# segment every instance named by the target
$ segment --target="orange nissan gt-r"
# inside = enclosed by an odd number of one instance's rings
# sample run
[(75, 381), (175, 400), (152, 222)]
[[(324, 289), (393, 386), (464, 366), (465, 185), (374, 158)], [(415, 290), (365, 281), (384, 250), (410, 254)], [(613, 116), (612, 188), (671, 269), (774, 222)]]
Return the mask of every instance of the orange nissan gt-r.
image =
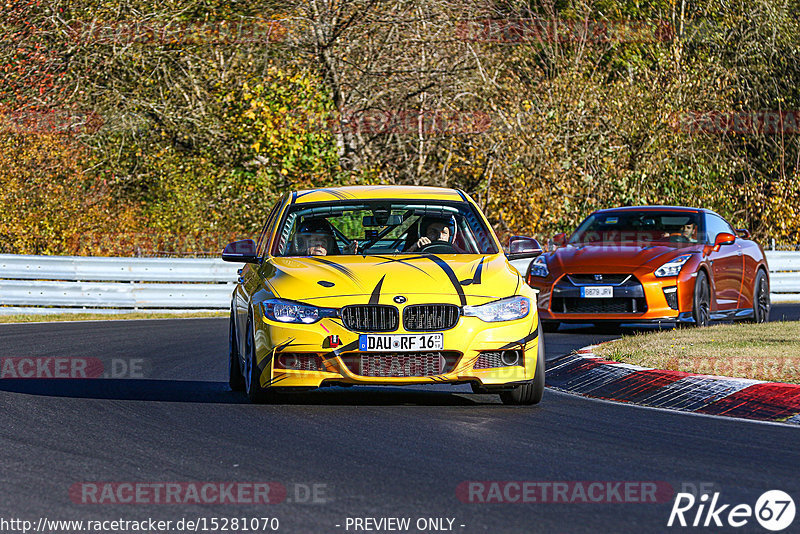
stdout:
[(619, 207), (596, 211), (583, 221), (568, 240), (563, 233), (553, 237), (558, 249), (539, 256), (530, 263), (526, 278), (531, 286), (540, 290), (538, 305), (544, 329), (554, 331), (562, 322), (609, 324), (634, 323), (685, 323), (703, 326), (714, 320), (743, 319), (759, 322), (768, 321), (770, 305), (768, 266), (762, 248), (751, 239), (748, 230), (734, 230), (726, 220), (711, 210), (668, 206)]

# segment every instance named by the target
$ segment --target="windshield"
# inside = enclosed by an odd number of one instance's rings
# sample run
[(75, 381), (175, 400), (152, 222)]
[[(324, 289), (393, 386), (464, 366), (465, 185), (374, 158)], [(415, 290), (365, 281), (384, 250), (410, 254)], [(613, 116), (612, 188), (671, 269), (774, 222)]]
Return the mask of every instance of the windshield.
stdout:
[(469, 203), (460, 203), (382, 201), (366, 201), (332, 204), (303, 204), (292, 207), (282, 221), (274, 250), (275, 256), (301, 256), (417, 253), (446, 254), (493, 254), (499, 251), (491, 233), (480, 216)]
[(701, 218), (699, 213), (680, 211), (650, 211), (619, 211), (592, 214), (582, 223), (569, 240), (569, 244), (582, 244), (603, 242), (626, 243), (639, 243), (668, 242), (688, 245), (698, 243), (698, 235), (702, 235)]

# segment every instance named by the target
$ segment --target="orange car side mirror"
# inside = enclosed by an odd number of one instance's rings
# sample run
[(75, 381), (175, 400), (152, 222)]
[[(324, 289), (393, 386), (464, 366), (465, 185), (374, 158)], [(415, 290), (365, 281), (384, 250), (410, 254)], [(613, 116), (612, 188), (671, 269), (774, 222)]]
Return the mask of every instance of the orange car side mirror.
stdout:
[(554, 235), (552, 239), (553, 242), (556, 246), (561, 247), (565, 245), (566, 243), (566, 234), (564, 233), (561, 233)]
[(704, 251), (706, 255), (712, 251), (714, 252), (719, 251), (720, 247), (726, 245), (732, 244), (735, 242), (736, 236), (733, 234), (725, 232), (717, 234), (713, 246), (706, 246)]

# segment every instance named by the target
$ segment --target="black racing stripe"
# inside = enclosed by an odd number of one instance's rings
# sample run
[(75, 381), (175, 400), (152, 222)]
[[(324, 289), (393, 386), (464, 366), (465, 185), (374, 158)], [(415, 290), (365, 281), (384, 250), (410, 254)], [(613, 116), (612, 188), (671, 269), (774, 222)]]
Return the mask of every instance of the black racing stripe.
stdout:
[(425, 256), (438, 265), (447, 275), (456, 291), (460, 299), (461, 305), (465, 306), (467, 303), (464, 291), (453, 270), (444, 260), (434, 255)]
[(423, 259), (427, 256), (417, 256), (410, 258), (388, 258), (384, 256), (380, 256), (376, 255), (376, 257), (382, 259), (387, 260), (379, 263), (375, 265), (382, 265), (395, 262), (400, 263), (407, 266), (415, 269), (423, 273), (432, 278), (434, 278), (428, 272), (410, 263), (407, 263), (408, 260), (419, 259)]
[(462, 363), (450, 372), (452, 373), (457, 373), (468, 370), (473, 367), (475, 363), (480, 356), (479, 354), (471, 358), (465, 359), (467, 360), (460, 362)]
[(381, 288), (384, 281), (386, 275), (384, 275), (377, 284), (372, 293), (368, 304), (378, 304), (380, 298)]
[(525, 345), (530, 341), (538, 337), (538, 328), (537, 328), (525, 337), (517, 341), (509, 343), (499, 348), (498, 350), (502, 350), (509, 349), (515, 346), (520, 345)]
[(317, 256), (311, 256), (306, 259), (313, 261), (319, 262), (329, 266), (339, 271), (349, 278), (358, 285), (359, 282), (355, 273), (349, 268), (327, 259)]
[(350, 198), (354, 198), (353, 194), (337, 191), (333, 189), (325, 188), (321, 188), (319, 189), (311, 190), (297, 196), (298, 199), (309, 194), (317, 193), (322, 192), (326, 193), (334, 197), (339, 200), (344, 200)]
[(338, 357), (342, 352), (346, 352), (358, 348), (359, 344), (358, 339), (352, 342), (342, 346), (327, 353), (323, 356), (323, 360), (327, 360), (333, 357)]
[(483, 262), (485, 259), (485, 257), (482, 257), (479, 262), (474, 274), (472, 281), (472, 285), (477, 285), (481, 284), (482, 268)]
[(256, 363), (259, 370), (259, 374), (264, 371), (266, 367), (274, 358), (277, 352), (292, 344), (292, 342), (297, 338), (292, 338), (287, 341), (274, 347), (271, 351), (269, 355), (263, 359), (260, 363)]
[(288, 375), (284, 374), (283, 374), (279, 377), (275, 377), (271, 379), (270, 380), (264, 387), (271, 387), (280, 382), (288, 378)]

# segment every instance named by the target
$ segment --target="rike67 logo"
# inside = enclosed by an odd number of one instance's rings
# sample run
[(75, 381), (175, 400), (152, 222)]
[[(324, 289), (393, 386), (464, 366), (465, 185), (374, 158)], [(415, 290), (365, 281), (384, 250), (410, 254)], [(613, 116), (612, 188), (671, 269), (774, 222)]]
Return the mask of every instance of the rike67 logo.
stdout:
[(720, 498), (721, 492), (716, 492), (711, 495), (704, 493), (698, 499), (692, 493), (678, 493), (672, 506), (667, 526), (696, 527), (731, 527), (738, 528), (749, 524), (753, 517), (764, 528), (771, 531), (782, 531), (792, 524), (795, 517), (796, 510), (794, 501), (790, 495), (780, 490), (771, 490), (762, 494), (757, 500), (754, 507), (743, 503), (734, 505), (730, 504), (723, 504)]

